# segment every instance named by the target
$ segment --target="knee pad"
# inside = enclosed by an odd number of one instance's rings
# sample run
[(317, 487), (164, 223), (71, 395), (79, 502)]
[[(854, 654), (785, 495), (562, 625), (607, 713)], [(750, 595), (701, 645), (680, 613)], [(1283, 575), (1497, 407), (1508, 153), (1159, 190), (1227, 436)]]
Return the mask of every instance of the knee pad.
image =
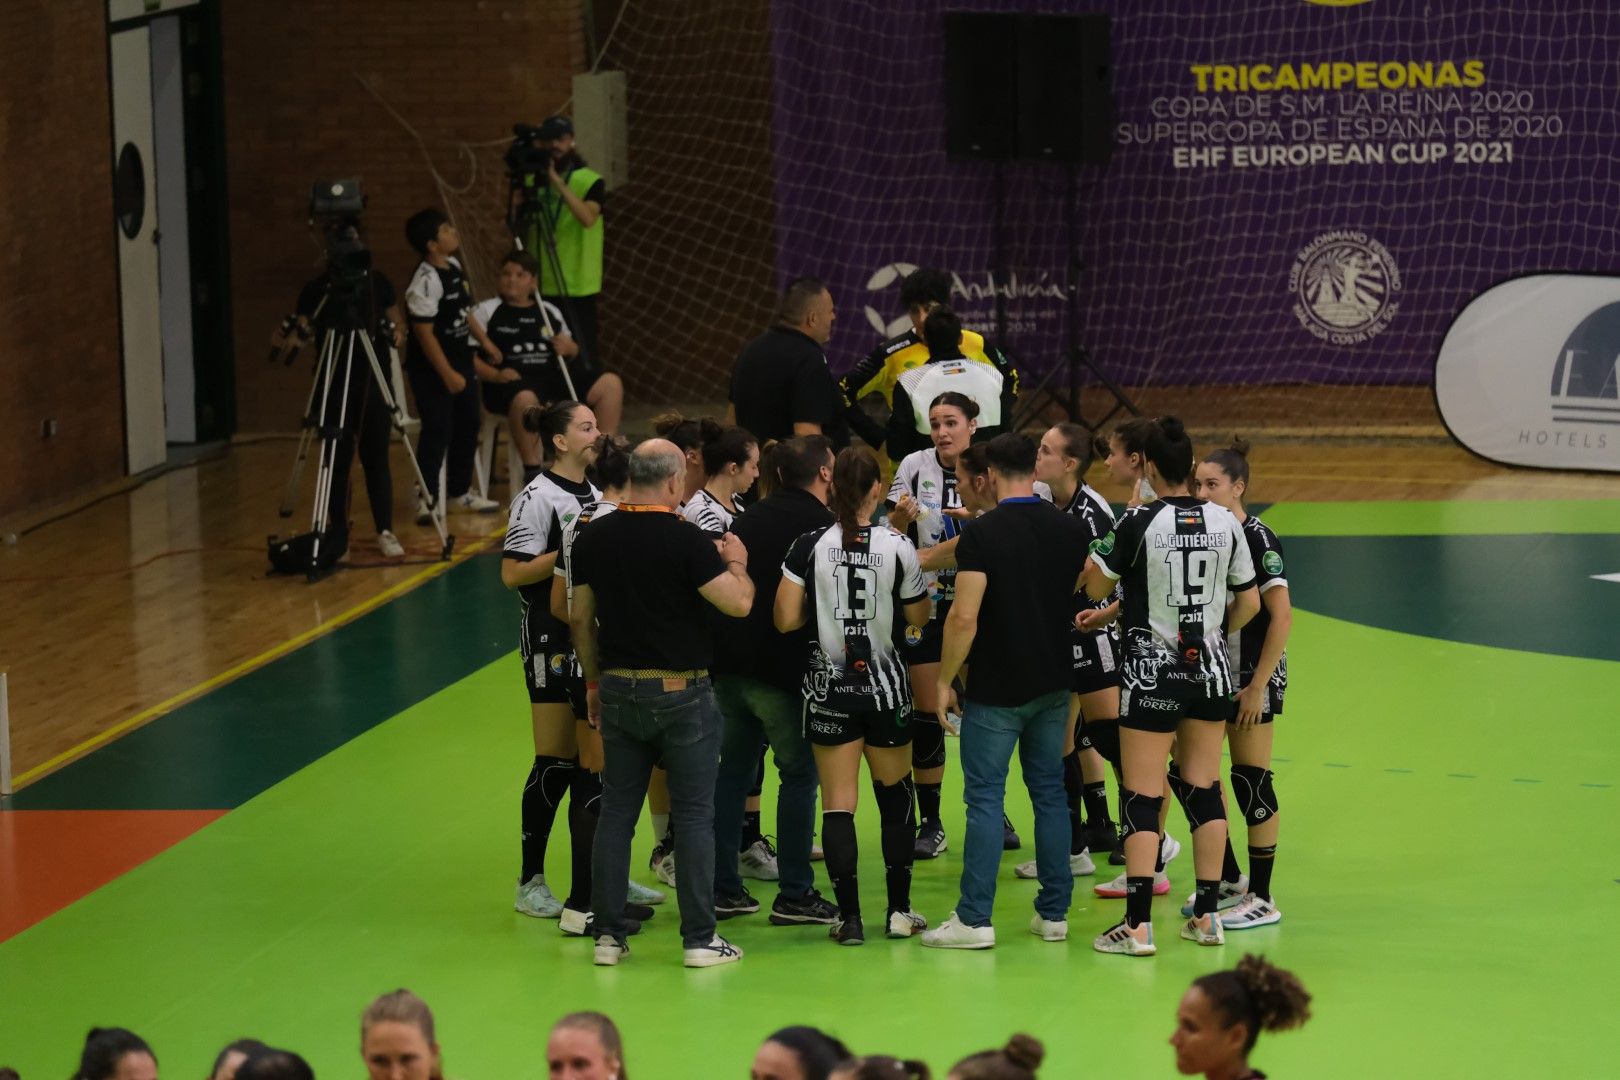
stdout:
[(912, 737), (912, 764), (915, 769), (941, 768), (946, 764), (947, 756), (944, 732), (934, 715), (914, 711), (911, 718), (910, 732)]
[(913, 827), (914, 788), (911, 778), (908, 776), (893, 784), (885, 785), (874, 779), (872, 785), (874, 796), (881, 819), (885, 824), (894, 821), (903, 822)]
[(1170, 790), (1180, 804), (1185, 807), (1188, 799), (1194, 790), (1193, 786), (1182, 778), (1179, 767), (1175, 762), (1171, 762), (1167, 768), (1167, 783)]
[(1247, 765), (1233, 765), (1230, 774), (1233, 795), (1248, 826), (1253, 827), (1263, 823), (1278, 812), (1277, 797), (1274, 788), (1272, 771), (1261, 766)]
[(1140, 831), (1157, 835), (1159, 828), (1159, 817), (1164, 800), (1162, 796), (1156, 797), (1146, 796), (1128, 789), (1122, 789), (1120, 794), (1121, 810), (1122, 839)]
[(571, 807), (577, 807), (586, 812), (594, 815), (599, 813), (601, 800), (603, 793), (603, 785), (600, 775), (576, 766), (571, 777), (570, 788), (570, 797)]
[(1223, 821), (1227, 817), (1221, 794), (1221, 788), (1218, 780), (1206, 787), (1194, 787), (1175, 774), (1171, 781), (1188, 821), (1190, 829), (1195, 832), (1204, 825), (1216, 821)]
[(1119, 727), (1117, 718), (1084, 721), (1081, 728), (1080, 745), (1094, 750), (1111, 765), (1117, 768), (1121, 762)]

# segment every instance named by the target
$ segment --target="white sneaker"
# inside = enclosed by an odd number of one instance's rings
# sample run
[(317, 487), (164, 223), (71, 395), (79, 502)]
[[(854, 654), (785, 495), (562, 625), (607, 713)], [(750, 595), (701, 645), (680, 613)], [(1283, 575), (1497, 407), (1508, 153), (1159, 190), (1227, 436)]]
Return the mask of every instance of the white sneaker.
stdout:
[(1097, 952), (1134, 956), (1153, 956), (1156, 952), (1151, 922), (1145, 922), (1133, 929), (1123, 920), (1094, 939), (1093, 946)]
[(1060, 942), (1066, 940), (1068, 933), (1068, 925), (1066, 920), (1047, 920), (1037, 913), (1032, 918), (1030, 925), (1030, 932), (1048, 942)]
[[(1069, 856), (1071, 875), (1075, 877), (1089, 876), (1095, 874), (1095, 865), (1087, 849)], [(1022, 879), (1036, 879), (1038, 875), (1038, 861), (1032, 860), (1017, 865), (1014, 870), (1015, 876)]]
[(706, 968), (740, 961), (743, 955), (742, 951), (717, 934), (706, 946), (684, 949), (684, 966), (691, 968)]
[[(1115, 899), (1124, 899), (1127, 894), (1127, 874), (1122, 872), (1117, 877), (1106, 883), (1100, 883), (1094, 886), (1094, 892), (1101, 897)], [(1160, 871), (1155, 874), (1152, 892), (1156, 896), (1169, 894), (1171, 883), (1166, 872)]]
[(395, 558), (403, 556), (405, 551), (397, 536), (390, 530), (385, 530), (379, 533), (377, 540), (379, 551), (384, 557)]
[(615, 966), (625, 957), (629, 955), (630, 950), (626, 943), (606, 933), (597, 937), (594, 948), (593, 960), (596, 966)]
[[(1217, 903), (1217, 911), (1225, 911), (1235, 906), (1248, 895), (1248, 877), (1241, 874), (1237, 882), (1230, 882), (1223, 880), (1220, 884)], [(1190, 894), (1180, 910), (1183, 917), (1191, 917), (1195, 910), (1196, 892)]]
[(1182, 848), (1181, 844), (1166, 832), (1163, 837), (1161, 843), (1161, 860), (1166, 866), (1178, 856)]
[(549, 889), (542, 875), (535, 875), (525, 882), (518, 885), (514, 907), (516, 911), (532, 917), (550, 919), (558, 918), (563, 909), (563, 903)]
[(433, 524), (433, 511), (424, 497), (418, 493), (416, 503), (414, 521), (419, 526), (427, 526)]
[(886, 936), (892, 939), (907, 938), (927, 930), (927, 920), (916, 912), (893, 911), (888, 914)]
[(993, 927), (969, 927), (961, 923), (954, 910), (939, 927), (921, 934), (921, 941), (924, 946), (936, 948), (961, 949), (989, 949), (995, 945), (995, 935)]
[(1225, 943), (1224, 932), (1221, 918), (1215, 913), (1189, 918), (1184, 924), (1181, 930), (1181, 936), (1185, 939), (1207, 946), (1219, 946)]
[(500, 509), (500, 503), (480, 496), (471, 490), (469, 490), (461, 496), (449, 500), (450, 509), (460, 511), (484, 514), (494, 513)]
[(642, 885), (632, 879), (628, 881), (627, 902), (648, 906), (654, 906), (664, 903), (667, 898), (666, 893), (651, 887)]
[(1241, 898), (1234, 906), (1220, 914), (1220, 923), (1226, 930), (1241, 930), (1275, 924), (1281, 921), (1282, 916), (1273, 899), (1263, 898), (1249, 892)]
[(676, 887), (676, 874), (675, 855), (672, 849), (659, 848), (654, 851), (650, 866), (655, 875), (660, 882), (672, 889)]
[(763, 837), (746, 848), (739, 856), (738, 861), (739, 874), (744, 877), (765, 881), (779, 881), (779, 871), (776, 853), (769, 840)]
[(564, 935), (577, 937), (585, 934), (590, 917), (590, 912), (577, 910), (564, 904), (560, 909), (559, 928)]

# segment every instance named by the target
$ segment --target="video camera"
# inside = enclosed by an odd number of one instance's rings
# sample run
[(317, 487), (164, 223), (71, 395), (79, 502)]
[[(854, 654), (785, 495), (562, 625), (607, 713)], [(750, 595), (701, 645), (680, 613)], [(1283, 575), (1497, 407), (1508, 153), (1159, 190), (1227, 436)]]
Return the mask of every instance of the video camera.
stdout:
[(503, 158), (510, 174), (517, 177), (547, 172), (551, 157), (549, 146), (550, 137), (544, 125), (532, 125), (518, 123), (513, 125), (514, 139)]

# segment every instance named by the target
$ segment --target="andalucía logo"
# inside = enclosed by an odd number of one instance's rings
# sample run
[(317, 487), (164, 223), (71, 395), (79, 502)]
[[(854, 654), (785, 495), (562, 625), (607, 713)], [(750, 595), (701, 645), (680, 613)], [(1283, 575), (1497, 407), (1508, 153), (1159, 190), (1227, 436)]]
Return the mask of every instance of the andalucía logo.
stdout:
[(1620, 303), (1611, 303), (1595, 311), (1578, 324), (1562, 347), (1554, 363), (1551, 389), (1553, 421), (1557, 423), (1575, 423), (1620, 424)]
[(1318, 338), (1335, 345), (1352, 345), (1366, 342), (1386, 329), (1400, 308), (1397, 297), (1402, 287), (1400, 275), (1387, 248), (1363, 232), (1342, 230), (1320, 234), (1297, 255), (1289, 275), (1289, 290), (1295, 297), (1294, 313), (1302, 326)]

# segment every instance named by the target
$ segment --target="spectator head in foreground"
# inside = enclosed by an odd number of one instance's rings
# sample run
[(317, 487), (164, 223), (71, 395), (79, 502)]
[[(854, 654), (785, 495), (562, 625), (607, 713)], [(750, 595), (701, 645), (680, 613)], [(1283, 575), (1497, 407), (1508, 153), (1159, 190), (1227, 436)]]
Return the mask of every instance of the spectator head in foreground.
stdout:
[(286, 1050), (264, 1047), (249, 1054), (236, 1070), (237, 1080), (315, 1080), (312, 1068), (300, 1055)]
[(426, 1002), (407, 989), (400, 989), (379, 997), (368, 1006), (361, 1018), (361, 1053), (371, 1080), (442, 1080), (442, 1066), (439, 1047), (436, 1041), (433, 1015)]
[(1044, 1047), (1040, 1041), (1026, 1034), (1016, 1032), (1001, 1049), (980, 1052), (969, 1056), (956, 1063), (947, 1075), (947, 1080), (1033, 1080), (1038, 1075), (1036, 1071), (1045, 1056)]
[(81, 1060), (72, 1080), (156, 1080), (158, 1074), (155, 1056), (145, 1041), (133, 1032), (122, 1028), (93, 1028), (88, 1032), (81, 1054)]
[(836, 1068), (850, 1061), (852, 1055), (841, 1041), (817, 1028), (801, 1025), (784, 1028), (770, 1035), (759, 1048), (750, 1070), (750, 1080), (827, 1080)]
[(622, 1040), (618, 1028), (610, 1018), (600, 1012), (586, 1011), (565, 1015), (554, 1024), (548, 1040), (546, 1053), (550, 1080), (628, 1080)]
[(233, 1041), (221, 1050), (215, 1060), (209, 1076), (211, 1080), (235, 1080), (236, 1073), (242, 1063), (255, 1052), (269, 1049), (264, 1043), (255, 1039), (246, 1038)]
[(1196, 979), (1185, 993), (1177, 1009), (1177, 1026), (1169, 1041), (1175, 1050), (1177, 1071), (1183, 1075), (1228, 1076), (1262, 1076), (1246, 1066), (1261, 1031), (1281, 1031), (1299, 1026), (1309, 1019), (1311, 997), (1295, 974), (1273, 965), (1260, 956), (1246, 955), (1234, 969), (1214, 972)]

